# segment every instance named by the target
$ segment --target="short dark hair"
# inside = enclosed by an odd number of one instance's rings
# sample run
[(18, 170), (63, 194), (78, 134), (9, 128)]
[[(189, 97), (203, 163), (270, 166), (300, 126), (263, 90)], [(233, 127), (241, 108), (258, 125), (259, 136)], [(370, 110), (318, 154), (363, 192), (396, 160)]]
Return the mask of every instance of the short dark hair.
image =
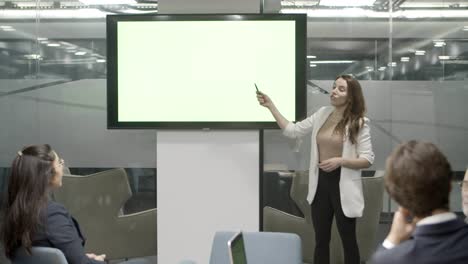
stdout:
[(422, 142), (413, 140), (399, 145), (388, 158), (386, 168), (385, 183), (386, 189), (392, 198), (402, 206), (410, 211), (414, 216), (421, 217), (429, 216), (435, 209), (449, 209), (449, 195), (451, 188), (451, 183), (452, 173), (450, 164), (445, 156), (434, 144), (427, 142)]

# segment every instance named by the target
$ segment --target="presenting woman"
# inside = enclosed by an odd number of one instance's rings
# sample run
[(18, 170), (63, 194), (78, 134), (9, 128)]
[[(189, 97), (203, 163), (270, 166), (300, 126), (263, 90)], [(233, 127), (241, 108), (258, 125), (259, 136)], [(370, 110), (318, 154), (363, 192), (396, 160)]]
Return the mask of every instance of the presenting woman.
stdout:
[(1, 239), (3, 243), (6, 257), (14, 259), (16, 250), (22, 247), (30, 252), (32, 246), (53, 247), (62, 251), (69, 264), (104, 264), (105, 255), (85, 254), (83, 247), (85, 240), (76, 221), (62, 205), (49, 199), (51, 191), (55, 188), (59, 188), (62, 184), (63, 168), (64, 162), (49, 145), (34, 145), (25, 148), (17, 153), (12, 165), (9, 181), (5, 208), (1, 231)]
[(360, 264), (359, 250), (356, 239), (356, 218), (362, 216), (364, 205), (361, 176), (361, 170), (370, 167), (374, 160), (370, 135), (369, 120), (364, 116), (366, 109), (362, 89), (358, 81), (349, 75), (342, 75), (337, 77), (334, 83), (330, 98), (331, 106), (323, 107), (303, 121), (295, 123), (290, 122), (282, 115), (268, 96), (261, 92), (257, 92), (257, 98), (260, 104), (269, 109), (285, 136), (292, 138), (299, 138), (311, 132), (311, 158), (309, 170), (309, 187), (307, 199), (311, 206), (312, 220), (315, 231), (315, 237), (316, 245), (314, 259), (314, 264), (329, 264), (329, 245), (331, 234), (331, 225), (335, 216), (337, 227), (343, 244), (345, 264)]

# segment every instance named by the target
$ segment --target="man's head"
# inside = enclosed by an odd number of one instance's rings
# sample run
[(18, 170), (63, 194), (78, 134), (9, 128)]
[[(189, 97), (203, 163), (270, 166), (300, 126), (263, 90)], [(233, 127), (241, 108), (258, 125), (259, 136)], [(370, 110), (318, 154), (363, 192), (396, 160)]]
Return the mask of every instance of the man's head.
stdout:
[(387, 159), (386, 169), (385, 184), (387, 190), (391, 197), (403, 207), (410, 211), (410, 213), (417, 217), (425, 217), (431, 215), (434, 210), (439, 209), (449, 209), (449, 195), (451, 188), (451, 182), (452, 174), (451, 167), (445, 156), (439, 150), (434, 144), (426, 142), (411, 141), (398, 145)]
[(463, 179), (461, 186), (462, 202), (462, 206), (464, 214), (468, 217), (468, 168)]

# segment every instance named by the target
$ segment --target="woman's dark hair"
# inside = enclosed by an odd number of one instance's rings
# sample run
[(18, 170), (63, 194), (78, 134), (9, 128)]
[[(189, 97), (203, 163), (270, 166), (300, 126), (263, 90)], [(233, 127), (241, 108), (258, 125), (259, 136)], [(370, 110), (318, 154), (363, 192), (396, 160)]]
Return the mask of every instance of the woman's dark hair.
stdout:
[(349, 134), (349, 139), (352, 144), (356, 144), (357, 140), (357, 136), (362, 125), (364, 116), (366, 109), (365, 101), (360, 83), (354, 78), (350, 75), (341, 75), (336, 77), (335, 81), (340, 78), (346, 81), (348, 88), (347, 87), (348, 101), (346, 107), (344, 111), (342, 120), (339, 122), (334, 130), (343, 136), (347, 125), (350, 125), (348, 130)]
[(33, 235), (43, 223), (42, 221), (41, 212), (47, 206), (49, 183), (55, 173), (53, 165), (56, 155), (48, 144), (29, 146), (18, 152), (11, 166), (11, 172), (8, 185), (7, 195), (3, 210), (4, 215), (1, 230), (1, 238), (4, 245), (5, 253), (7, 257), (12, 258), (15, 250), (20, 247), (25, 247), (30, 253)]
[(442, 152), (432, 143), (415, 141), (414, 140), (402, 144), (397, 147), (388, 158), (386, 167), (385, 184), (387, 190), (391, 197), (403, 207), (407, 209), (416, 217), (425, 217), (430, 215), (435, 209), (449, 209), (449, 196), (451, 188), (451, 183), (452, 173), (450, 164)]

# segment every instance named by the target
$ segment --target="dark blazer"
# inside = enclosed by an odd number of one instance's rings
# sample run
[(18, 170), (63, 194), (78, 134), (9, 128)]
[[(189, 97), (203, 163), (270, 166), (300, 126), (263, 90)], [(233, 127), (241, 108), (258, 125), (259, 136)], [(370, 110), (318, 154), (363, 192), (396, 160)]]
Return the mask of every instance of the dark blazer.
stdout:
[(441, 264), (445, 263), (449, 264), (468, 263), (468, 226), (462, 219), (458, 219), (440, 223), (417, 226), (413, 233), (412, 238), (402, 243), (391, 249), (386, 249), (381, 246), (372, 258), (371, 263), (380, 264), (392, 264), (396, 263), (401, 264)]
[(42, 216), (44, 220), (44, 224), (33, 237), (32, 245), (35, 246), (51, 247), (60, 249), (65, 256), (69, 264), (102, 264), (103, 262), (90, 259), (85, 255), (84, 248), (85, 239), (76, 220), (73, 218), (63, 205), (49, 200), (46, 212), (43, 212)]

